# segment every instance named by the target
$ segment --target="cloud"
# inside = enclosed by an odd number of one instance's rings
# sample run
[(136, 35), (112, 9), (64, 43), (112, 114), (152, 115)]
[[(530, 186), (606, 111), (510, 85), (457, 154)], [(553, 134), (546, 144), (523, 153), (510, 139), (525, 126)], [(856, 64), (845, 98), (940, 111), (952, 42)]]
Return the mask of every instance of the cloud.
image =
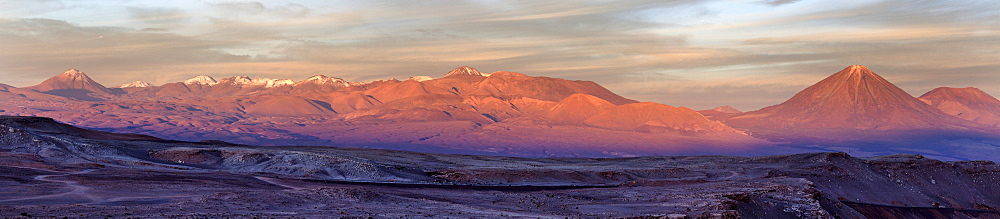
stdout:
[(6, 17), (27, 16), (43, 14), (60, 10), (67, 8), (60, 0), (36, 0), (34, 1), (0, 1), (0, 18)]
[(776, 6), (787, 4), (790, 4), (801, 1), (802, 0), (766, 0), (764, 1), (761, 2), (769, 5)]
[(13, 82), (19, 85), (28, 85), (28, 79), (42, 79), (69, 68), (79, 68), (93, 73), (93, 77), (108, 79), (133, 74), (147, 73), (152, 74), (158, 70), (175, 70), (177, 66), (192, 65), (208, 63), (223, 63), (247, 61), (246, 57), (218, 52), (218, 49), (233, 45), (226, 42), (209, 41), (167, 33), (153, 33), (117, 27), (83, 27), (62, 21), (45, 19), (0, 19), (0, 37), (6, 42), (0, 45), (0, 50), (17, 52), (0, 52), (0, 71), (15, 78)]
[[(440, 76), (456, 66), (469, 65), (486, 72), (503, 70), (578, 80), (593, 80), (629, 98), (700, 109), (729, 104), (743, 110), (751, 110), (780, 102), (813, 83), (851, 64), (864, 64), (916, 96), (936, 86), (976, 86), (991, 94), (1000, 95), (1000, 64), (1000, 7), (991, 1), (935, 2), (890, 1), (829, 3), (815, 0), (746, 2), (712, 1), (391, 1), (300, 2), (293, 4), (273, 1), (207, 2), (187, 2), (150, 6), (133, 2), (97, 7), (78, 1), (66, 8), (55, 2), (24, 6), (67, 12), (37, 16), (15, 13), (0, 23), (0, 74), (5, 75), (3, 82), (21, 86), (31, 85), (71, 67), (80, 68), (102, 83), (114, 85), (141, 79), (155, 84), (176, 81), (200, 74), (301, 79), (318, 73), (362, 81), (418, 75)], [(123, 15), (101, 13), (104, 8), (123, 7)]]
[(134, 20), (143, 23), (148, 27), (143, 29), (149, 29), (153, 28), (162, 29), (181, 26), (187, 23), (191, 22), (191, 15), (185, 13), (181, 10), (176, 8), (149, 8), (133, 7), (128, 10)]

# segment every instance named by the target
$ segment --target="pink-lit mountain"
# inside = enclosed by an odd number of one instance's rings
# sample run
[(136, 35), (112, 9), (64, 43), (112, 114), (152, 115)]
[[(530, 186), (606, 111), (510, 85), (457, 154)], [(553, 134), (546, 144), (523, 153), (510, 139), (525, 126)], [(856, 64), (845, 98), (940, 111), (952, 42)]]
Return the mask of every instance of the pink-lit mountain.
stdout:
[(60, 90), (80, 90), (98, 93), (110, 94), (111, 90), (93, 80), (83, 72), (76, 69), (69, 69), (61, 74), (44, 81), (37, 85), (25, 88), (30, 89), (35, 91), (44, 92)]
[(966, 121), (956, 118), (920, 101), (862, 65), (852, 65), (826, 78), (798, 93), (790, 99), (781, 104), (746, 113), (727, 119), (725, 123), (740, 127), (770, 129), (838, 129), (883, 130), (936, 129), (963, 129), (968, 125)]
[(1000, 130), (951, 115), (910, 95), (864, 66), (854, 64), (826, 78), (798, 93), (784, 103), (745, 113), (717, 115), (711, 118), (739, 129), (749, 131), (754, 136), (781, 144), (852, 151), (857, 154), (916, 153), (963, 159), (986, 159), (1000, 152), (1000, 144), (996, 143)]
[[(180, 140), (221, 140), (234, 143), (262, 145), (316, 145), (384, 148), (431, 152), (528, 156), (573, 156), (596, 157), (654, 155), (717, 154), (753, 155), (853, 149), (871, 155), (905, 152), (933, 152), (942, 159), (970, 159), (999, 153), (959, 153), (972, 145), (990, 144), (1000, 133), (993, 127), (975, 122), (989, 121), (989, 102), (986, 94), (930, 95), (921, 102), (863, 66), (851, 66), (809, 87), (782, 104), (744, 113), (730, 107), (699, 111), (657, 103), (635, 101), (616, 94), (594, 82), (532, 76), (506, 71), (484, 73), (464, 65), (436, 78), (421, 76), (403, 80), (393, 79), (361, 83), (320, 74), (300, 81), (239, 76), (217, 79), (202, 74), (185, 81), (150, 87), (140, 83), (110, 90), (73, 69), (37, 85), (22, 89), (7, 86), (0, 89), (0, 114), (45, 116), (75, 125), (107, 131), (135, 133)], [(956, 105), (950, 102), (959, 102), (964, 107), (953, 112), (944, 108)], [(975, 118), (960, 115), (977, 114)]]
[(76, 69), (70, 69), (60, 74), (46, 80), (37, 85), (25, 87), (25, 89), (57, 95), (85, 101), (92, 100), (103, 100), (109, 97), (108, 95), (112, 94), (112, 90), (98, 83), (92, 79), (83, 72)]
[(976, 88), (971, 87), (961, 88), (939, 87), (922, 95), (919, 99), (924, 102), (939, 109), (948, 114), (956, 116), (960, 118), (979, 123), (996, 127), (1000, 127), (1000, 100)]
[[(361, 83), (320, 75), (300, 81), (281, 79), (259, 79), (239, 76), (219, 79), (203, 75), (184, 81), (156, 86), (122, 86), (119, 92), (104, 92), (92, 87), (102, 87), (81, 72), (67, 71), (91, 85), (63, 87), (92, 89), (103, 94), (100, 99), (80, 99), (54, 100), (32, 106), (5, 102), (7, 114), (45, 116), (81, 126), (105, 130), (146, 134), (170, 139), (191, 140), (217, 139), (236, 143), (271, 145), (324, 145), (373, 147), (440, 152), (501, 154), (524, 156), (623, 156), (731, 151), (744, 151), (749, 148), (768, 144), (686, 108), (653, 103), (640, 103), (620, 96), (593, 82), (531, 76), (513, 72), (484, 73), (463, 65), (436, 79), (425, 77), (401, 81), (395, 79)], [(65, 81), (66, 73), (48, 81)]]

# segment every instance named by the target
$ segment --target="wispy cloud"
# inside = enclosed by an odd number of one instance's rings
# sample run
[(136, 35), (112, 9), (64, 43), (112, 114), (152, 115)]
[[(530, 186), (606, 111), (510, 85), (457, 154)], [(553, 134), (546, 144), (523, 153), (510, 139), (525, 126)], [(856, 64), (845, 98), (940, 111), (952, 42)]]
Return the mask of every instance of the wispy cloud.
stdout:
[(728, 103), (746, 111), (777, 103), (822, 78), (850, 64), (865, 64), (916, 96), (936, 86), (976, 86), (995, 95), (1000, 95), (1000, 41), (1000, 6), (991, 1), (933, 2), (891, 1), (846, 1), (835, 5), (819, 0), (735, 2), (726, 1), (476, 1), (298, 1), (293, 3), (276, 1), (178, 1), (165, 4), (43, 1), (0, 3), (3, 19), (0, 26), (0, 69), (5, 83), (28, 86), (70, 67), (82, 68), (99, 81), (110, 85), (143, 79), (155, 84), (181, 80), (198, 74), (231, 75), (300, 79), (315, 74), (335, 75), (354, 80), (372, 80), (391, 77), (403, 78), (415, 75), (439, 75), (457, 66), (470, 65), (485, 71), (505, 70), (582, 80), (594, 80), (627, 97), (700, 109)]

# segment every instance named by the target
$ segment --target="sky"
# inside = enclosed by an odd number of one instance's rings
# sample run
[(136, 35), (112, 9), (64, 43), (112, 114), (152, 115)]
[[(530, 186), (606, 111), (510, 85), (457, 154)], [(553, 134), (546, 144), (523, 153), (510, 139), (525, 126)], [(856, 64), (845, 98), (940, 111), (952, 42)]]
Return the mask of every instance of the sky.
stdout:
[(356, 81), (368, 81), (424, 75), (439, 77), (459, 66), (468, 65), (483, 72), (510, 71), (531, 75), (594, 81), (627, 98), (699, 109), (728, 105), (746, 111), (780, 103), (810, 85), (852, 64), (864, 65), (916, 97), (939, 86), (975, 87), (1000, 97), (1000, 1), (918, 1), (914, 0), (862, 1), (787, 0), (753, 1), (667, 0), (645, 1), (499, 1), (495, 0), (449, 1), (240, 1), (188, 0), (152, 1), (0, 0), (0, 83), (21, 87), (33, 85), (70, 68), (77, 68), (108, 87), (139, 80), (158, 85), (205, 74), (215, 77), (244, 76), (300, 80), (319, 74)]

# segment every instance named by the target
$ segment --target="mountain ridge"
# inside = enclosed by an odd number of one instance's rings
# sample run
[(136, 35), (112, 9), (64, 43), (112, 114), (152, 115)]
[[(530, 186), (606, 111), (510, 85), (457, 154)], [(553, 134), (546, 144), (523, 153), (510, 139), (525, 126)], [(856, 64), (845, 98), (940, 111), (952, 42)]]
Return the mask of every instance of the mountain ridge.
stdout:
[[(316, 75), (300, 81), (239, 76), (217, 79), (203, 74), (184, 81), (146, 87), (130, 87), (101, 100), (60, 103), (67, 108), (40, 111), (29, 108), (15, 112), (26, 115), (45, 115), (67, 120), (76, 125), (128, 132), (136, 132), (170, 139), (193, 140), (218, 139), (247, 144), (287, 145), (292, 144), (319, 145), (390, 145), (394, 147), (413, 146), (470, 151), (491, 151), (520, 156), (593, 156), (653, 155), (676, 151), (691, 151), (720, 150), (732, 146), (767, 145), (762, 141), (734, 131), (718, 132), (705, 130), (732, 130), (724, 125), (709, 120), (690, 110), (671, 110), (623, 129), (606, 120), (588, 124), (587, 120), (618, 105), (638, 102), (620, 96), (594, 82), (532, 76), (520, 73), (504, 71), (487, 74), (466, 66), (454, 69), (441, 78), (422, 77), (412, 80), (383, 80), (366, 83), (356, 83), (323, 75)], [(593, 109), (574, 116), (568, 114), (583, 105), (594, 105)], [(662, 118), (695, 118), (687, 122), (673, 123)], [(696, 150), (695, 145), (715, 145)], [(596, 138), (584, 139), (577, 135), (591, 135)], [(656, 147), (645, 146), (654, 141)]]

